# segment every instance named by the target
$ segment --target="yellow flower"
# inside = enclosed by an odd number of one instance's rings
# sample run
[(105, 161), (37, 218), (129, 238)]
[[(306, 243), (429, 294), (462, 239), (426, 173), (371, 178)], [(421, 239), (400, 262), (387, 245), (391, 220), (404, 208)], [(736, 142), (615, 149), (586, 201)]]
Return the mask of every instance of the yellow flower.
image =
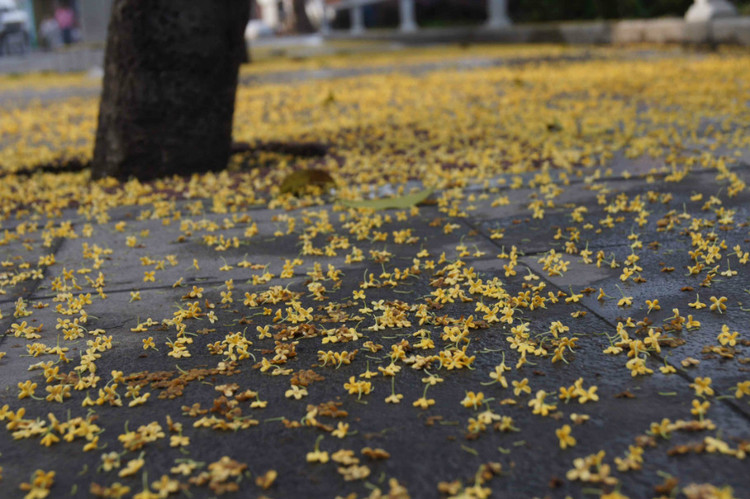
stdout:
[(385, 402), (388, 403), (398, 404), (403, 398), (403, 394), (399, 394), (393, 393), (385, 399)]
[(433, 374), (428, 375), (430, 376), (421, 379), (422, 382), (428, 384), (429, 386), (433, 386), (439, 383), (445, 381), (441, 378)]
[(38, 385), (30, 380), (23, 382), (19, 382), (17, 385), (20, 390), (21, 390), (18, 396), (19, 400), (28, 397), (33, 397), (36, 389)]
[(266, 326), (256, 326), (256, 330), (259, 334), (258, 337), (259, 339), (270, 338), (272, 337), (272, 335), (269, 331), (270, 326), (268, 325), (264, 325)]
[(622, 297), (618, 302), (618, 307), (620, 307), (624, 308), (632, 306), (633, 297)]
[(676, 373), (676, 369), (671, 365), (664, 365), (659, 368), (662, 373), (666, 375), (667, 374), (672, 374)]
[(722, 326), (722, 331), (717, 338), (719, 342), (723, 347), (728, 345), (732, 347), (736, 346), (739, 332), (735, 331), (730, 333), (729, 328), (726, 324)]
[(641, 375), (653, 374), (653, 370), (647, 367), (644, 359), (640, 357), (635, 357), (627, 361), (626, 366), (631, 372), (631, 376), (634, 377)]
[(750, 395), (750, 380), (747, 381), (739, 382), (736, 386), (735, 396), (737, 399), (741, 398), (745, 395)]
[(285, 398), (293, 398), (296, 400), (298, 400), (307, 395), (308, 395), (306, 388), (295, 385), (291, 385), (289, 390), (285, 391)]
[(587, 389), (582, 389), (578, 391), (579, 397), (579, 403), (581, 404), (585, 403), (589, 401), (598, 401), (599, 397), (596, 393), (598, 386), (591, 386)]
[(141, 458), (137, 458), (129, 461), (126, 465), (117, 475), (122, 478), (127, 477), (133, 475), (139, 471), (143, 466), (145, 464), (145, 460)]
[(170, 447), (178, 447), (185, 446), (189, 445), (190, 441), (189, 437), (181, 435), (170, 435)]
[(512, 381), (514, 395), (519, 396), (523, 393), (531, 394), (531, 388), (528, 383), (529, 383), (528, 378), (524, 378), (519, 381)]
[(461, 401), (461, 405), (467, 408), (471, 408), (476, 409), (481, 406), (484, 400), (484, 395), (481, 391), (475, 394), (473, 391), (467, 391), (465, 398)]
[(604, 494), (600, 496), (600, 499), (629, 499), (629, 497), (617, 491), (612, 491), (614, 492)]
[(338, 438), (344, 439), (347, 434), (349, 429), (350, 424), (347, 423), (339, 422), (336, 429), (331, 432), (332, 435)]
[(559, 440), (559, 444), (561, 449), (565, 449), (576, 445), (576, 439), (571, 436), (571, 429), (570, 425), (566, 424), (560, 428), (555, 431), (557, 436)]
[(699, 295), (696, 295), (696, 299), (695, 301), (688, 304), (691, 308), (693, 308), (697, 310), (704, 308), (707, 306), (705, 303), (700, 302), (700, 300)]
[(576, 424), (582, 424), (589, 420), (590, 416), (583, 414), (572, 413), (571, 415), (570, 413), (570, 419)]
[(578, 396), (577, 390), (575, 386), (566, 387), (561, 385), (559, 397), (561, 401), (562, 400), (567, 403), (572, 399)]
[[(550, 328), (550, 333), (556, 338), (558, 338), (559, 334), (563, 334), (569, 331), (569, 327), (564, 325), (561, 321), (552, 321)], [(571, 298), (566, 298), (566, 301), (570, 299)]]
[(715, 392), (711, 386), (712, 381), (710, 377), (696, 377), (693, 382), (689, 386), (693, 388), (697, 396), (713, 396)]
[(152, 482), (151, 487), (158, 492), (157, 497), (162, 498), (174, 493), (178, 492), (180, 487), (180, 483), (176, 480), (172, 479), (167, 475), (162, 475), (159, 481)]
[(533, 414), (539, 414), (537, 415), (547, 416), (550, 411), (554, 410), (558, 407), (553, 404), (548, 404), (544, 403), (544, 400), (548, 394), (543, 390), (539, 390), (536, 394), (535, 398), (530, 401), (528, 405), (533, 408)]
[(328, 452), (319, 450), (319, 446), (320, 442), (324, 436), (320, 435), (317, 439), (315, 443), (314, 450), (306, 454), (306, 461), (310, 463), (318, 462), (323, 464), (329, 461), (329, 456)]
[(489, 377), (496, 382), (500, 383), (503, 388), (508, 388), (508, 383), (506, 379), (503, 374), (505, 370), (509, 370), (510, 369), (503, 363), (496, 366), (494, 371), (490, 373)]
[(105, 471), (111, 471), (112, 469), (119, 468), (121, 463), (120, 460), (120, 455), (115, 451), (104, 454), (101, 455), (102, 465), (102, 469)]
[(661, 305), (660, 307), (658, 298), (653, 300), (646, 300), (646, 305), (648, 306), (648, 310), (647, 314), (654, 310), (658, 310), (657, 311), (661, 309)]
[(324, 463), (328, 462), (329, 456), (327, 452), (323, 451), (317, 451), (317, 450), (306, 454), (306, 458), (307, 462), (313, 463), (315, 462)]
[(700, 321), (694, 320), (692, 315), (688, 315), (688, 317), (685, 325), (686, 329), (690, 330), (692, 329), (699, 328), (701, 325)]
[(33, 475), (30, 483), (25, 482), (20, 484), (19, 488), (24, 491), (28, 491), (28, 493), (25, 497), (25, 499), (43, 499), (49, 495), (49, 490), (54, 483), (55, 471), (45, 472), (43, 470), (37, 469)]
[(344, 384), (344, 388), (347, 389), (349, 394), (357, 394), (359, 398), (363, 394), (369, 394), (372, 390), (372, 384), (367, 381), (359, 381), (353, 376), (351, 376), (348, 382)]
[(49, 430), (40, 441), (41, 445), (46, 446), (44, 447), (49, 447), (55, 443), (59, 442), (60, 439), (50, 430)]
[(726, 296), (722, 296), (718, 298), (712, 295), (709, 300), (713, 303), (709, 307), (711, 311), (717, 311), (722, 314), (727, 308), (726, 304), (727, 300)]
[(691, 414), (697, 416), (702, 419), (710, 406), (710, 401), (704, 401), (702, 402), (696, 399), (695, 398), (692, 402)]
[(413, 406), (425, 409), (435, 404), (435, 400), (433, 399), (428, 399), (424, 396), (413, 402)]
[(263, 474), (256, 477), (256, 485), (260, 487), (265, 490), (269, 489), (272, 486), (278, 475), (278, 472), (274, 470), (268, 470)]
[(649, 328), (648, 333), (648, 337), (644, 339), (644, 344), (651, 347), (655, 352), (660, 353), (661, 351), (659, 340), (660, 335), (661, 337), (661, 332), (655, 332), (654, 328)]

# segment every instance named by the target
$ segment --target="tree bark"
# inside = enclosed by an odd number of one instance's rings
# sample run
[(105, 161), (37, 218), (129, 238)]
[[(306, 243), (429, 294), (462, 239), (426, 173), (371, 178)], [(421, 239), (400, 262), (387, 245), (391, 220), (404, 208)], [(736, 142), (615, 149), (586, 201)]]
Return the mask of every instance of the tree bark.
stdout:
[(114, 0), (105, 53), (105, 72), (92, 167), (92, 178), (115, 177), (123, 180), (131, 177), (147, 180), (168, 175), (221, 170), (226, 167), (230, 153), (233, 113), (240, 64), (248, 58), (243, 32), (249, 18), (250, 0)]
[(311, 33), (315, 31), (315, 29), (310, 20), (305, 8), (306, 6), (306, 0), (293, 0), (293, 7), (295, 22), (295, 31), (298, 33)]

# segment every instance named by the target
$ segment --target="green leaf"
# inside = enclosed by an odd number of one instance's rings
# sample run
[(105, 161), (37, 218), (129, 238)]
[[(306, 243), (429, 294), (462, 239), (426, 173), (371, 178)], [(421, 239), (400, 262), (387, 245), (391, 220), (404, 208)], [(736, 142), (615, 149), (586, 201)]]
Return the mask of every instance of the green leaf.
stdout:
[(431, 187), (421, 191), (403, 196), (398, 197), (359, 201), (339, 200), (340, 203), (348, 207), (355, 208), (363, 208), (376, 210), (395, 209), (405, 209), (419, 204), (423, 202), (433, 193), (435, 189)]
[(308, 170), (297, 170), (288, 175), (282, 182), (280, 188), (281, 193), (290, 193), (296, 195), (303, 193), (306, 189), (306, 187), (315, 185), (324, 187), (330, 184), (334, 184), (332, 177), (326, 171), (317, 169), (312, 169)]

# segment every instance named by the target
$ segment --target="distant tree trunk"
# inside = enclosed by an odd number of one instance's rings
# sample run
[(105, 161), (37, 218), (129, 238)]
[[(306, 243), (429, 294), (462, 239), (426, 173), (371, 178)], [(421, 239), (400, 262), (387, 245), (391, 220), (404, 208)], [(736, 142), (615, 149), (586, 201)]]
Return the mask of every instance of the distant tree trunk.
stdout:
[(293, 5), (295, 24), (295, 31), (298, 33), (311, 33), (315, 31), (315, 29), (310, 20), (305, 9), (306, 4), (306, 0), (293, 0)]
[(92, 169), (93, 179), (111, 176), (123, 179), (130, 177), (146, 180), (167, 175), (220, 170), (226, 167), (230, 153), (233, 112), (240, 64), (248, 58), (243, 32), (249, 18), (250, 0), (115, 0), (112, 9), (105, 56), (105, 72)]

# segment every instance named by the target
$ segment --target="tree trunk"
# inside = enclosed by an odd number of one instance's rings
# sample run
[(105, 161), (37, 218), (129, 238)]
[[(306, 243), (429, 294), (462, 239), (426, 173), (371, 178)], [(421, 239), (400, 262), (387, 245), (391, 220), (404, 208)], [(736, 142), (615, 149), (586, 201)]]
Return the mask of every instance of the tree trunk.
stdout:
[(146, 180), (168, 175), (221, 170), (226, 167), (230, 152), (233, 114), (239, 66), (248, 56), (243, 33), (249, 17), (250, 0), (115, 0), (112, 9), (105, 56), (105, 72), (92, 169), (92, 178), (114, 177), (124, 179), (131, 177)]
[(295, 24), (294, 30), (298, 33), (311, 33), (315, 31), (315, 29), (308, 16), (305, 8), (306, 4), (306, 0), (293, 0), (293, 5)]

